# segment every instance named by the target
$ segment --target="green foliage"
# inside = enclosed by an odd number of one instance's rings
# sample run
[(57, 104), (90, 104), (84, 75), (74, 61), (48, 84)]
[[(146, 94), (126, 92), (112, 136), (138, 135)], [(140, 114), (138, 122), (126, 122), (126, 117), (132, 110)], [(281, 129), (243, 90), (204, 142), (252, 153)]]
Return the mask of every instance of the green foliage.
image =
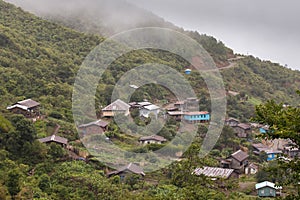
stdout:
[[(260, 123), (270, 125), (269, 130), (265, 135), (270, 139), (274, 139), (279, 138), (284, 139), (288, 139), (295, 143), (295, 147), (299, 148), (300, 144), (299, 131), (300, 133), (300, 107), (294, 107), (290, 106), (285, 108), (281, 102), (281, 104), (277, 104), (272, 100), (264, 104), (256, 106), (256, 116), (252, 120)], [(271, 165), (268, 169), (272, 172), (271, 175), (280, 175), (277, 178), (280, 184), (295, 184), (298, 188), (298, 197), (300, 194), (300, 189), (298, 185), (300, 178), (299, 158), (288, 162), (282, 161), (278, 161), (275, 166)]]
[(6, 185), (11, 196), (13, 197), (17, 195), (20, 191), (21, 190), (20, 187), (20, 177), (21, 175), (19, 171), (15, 170), (12, 170), (8, 172), (8, 179)]
[(45, 157), (45, 152), (39, 142), (35, 141), (36, 137), (36, 131), (34, 127), (30, 121), (19, 115), (13, 115), (11, 118), (11, 123), (14, 127), (14, 129), (8, 133), (4, 133), (0, 135), (0, 146), (4, 149), (8, 151), (13, 158), (21, 158), (24, 162), (29, 163), (34, 162), (40, 162), (43, 157)]
[(252, 120), (264, 124), (266, 124), (270, 126), (269, 130), (267, 134), (270, 138), (277, 138), (290, 139), (294, 142), (299, 146), (300, 144), (299, 131), (300, 133), (300, 123), (299, 125), (300, 117), (300, 107), (294, 107), (290, 106), (286, 108), (282, 104), (277, 104), (272, 100), (264, 104), (260, 105), (256, 107), (256, 116)]
[(50, 182), (50, 178), (47, 174), (43, 174), (39, 177), (39, 181), (38, 186), (41, 190), (46, 192), (49, 191), (49, 190), (51, 186)]
[(13, 127), (9, 120), (8, 120), (2, 116), (0, 114), (0, 133), (4, 133), (4, 132), (6, 133), (12, 130), (13, 128)]
[(48, 152), (48, 153), (51, 157), (55, 159), (61, 158), (65, 156), (66, 156), (67, 152), (58, 144), (54, 143), (51, 143), (49, 147), (50, 148)]
[[(227, 197), (218, 186), (205, 178), (192, 175), (193, 170), (204, 165), (217, 166), (217, 161), (210, 156), (202, 159), (198, 157), (201, 141), (207, 131), (207, 126), (200, 126), (198, 130), (198, 138), (184, 154), (182, 162), (176, 162), (167, 169), (163, 177), (166, 184), (152, 184), (152, 180), (147, 184), (136, 177), (128, 178), (124, 184), (117, 178), (108, 179), (103, 172), (107, 170), (102, 163), (69, 161), (61, 162), (67, 155), (67, 151), (55, 144), (47, 146), (37, 141), (37, 137), (43, 137), (52, 134), (57, 124), (61, 127), (58, 133), (72, 141), (78, 139), (77, 133), (74, 127), (71, 106), (71, 101), (74, 78), (85, 56), (97, 45), (103, 40), (100, 36), (84, 34), (44, 20), (34, 16), (0, 0), (0, 111), (6, 114), (0, 115), (0, 199), (15, 197), (22, 199), (73, 199), (212, 199), (248, 199), (242, 194), (233, 194)], [(227, 90), (238, 91), (240, 95), (228, 97), (228, 115), (247, 121), (252, 116), (254, 108), (253, 104), (264, 101), (268, 98), (274, 98), (278, 101), (285, 99), (287, 103), (293, 105), (298, 102), (293, 89), (299, 88), (299, 72), (290, 70), (269, 62), (263, 62), (250, 56), (241, 60), (235, 68), (221, 70)], [(180, 57), (164, 51), (147, 49), (140, 51), (134, 51), (117, 59), (104, 74), (99, 83), (95, 99), (97, 109), (110, 103), (112, 92), (115, 84), (124, 73), (131, 69), (144, 63), (160, 63), (170, 66), (179, 71), (183, 71), (183, 66), (190, 65)], [(299, 132), (299, 108), (291, 107), (284, 109), (274, 103), (269, 105), (258, 107), (258, 121), (271, 125), (273, 137), (279, 137), (290, 138), (298, 144), (300, 138), (295, 134)], [(5, 110), (7, 106), (26, 98), (32, 98), (40, 102), (42, 106), (41, 112), (48, 117), (44, 122), (33, 123), (21, 116), (8, 114)], [(222, 43), (211, 37), (193, 32), (185, 32), (201, 44), (212, 56), (218, 66), (224, 66), (228, 64), (227, 59), (233, 56), (233, 52)], [(174, 95), (165, 88), (154, 84), (150, 84), (142, 87), (134, 93), (131, 100), (140, 101), (146, 98), (150, 101), (162, 100), (166, 102), (174, 99)], [(238, 146), (240, 141), (234, 140), (233, 132), (229, 127), (225, 127), (216, 148), (211, 154), (215, 156), (227, 157)], [(209, 110), (210, 105), (209, 96), (204, 80), (199, 73), (194, 73), (186, 78), (199, 96), (201, 109)], [(106, 135), (126, 147), (136, 145), (136, 139), (120, 132), (120, 128), (114, 123), (110, 123)], [(282, 181), (299, 180), (299, 162), (284, 164), (285, 168), (281, 169), (280, 174), (290, 173)], [(170, 119), (159, 134), (170, 140), (176, 135), (178, 124), (175, 120)], [(133, 150), (137, 152), (155, 151), (164, 145), (147, 145)], [(182, 151), (182, 146), (176, 146), (176, 141), (164, 151), (173, 155)], [(237, 183), (229, 181), (224, 183), (227, 190), (232, 191)], [(159, 158), (151, 155), (148, 160), (153, 163), (158, 162)], [(150, 122), (137, 119), (138, 125), (145, 125)], [(172, 78), (172, 73), (162, 78)], [(133, 113), (134, 118), (138, 116), (137, 112)], [(289, 169), (296, 169), (292, 174)], [(181, 135), (183, 140), (186, 135)], [(86, 30), (84, 26), (82, 31)]]

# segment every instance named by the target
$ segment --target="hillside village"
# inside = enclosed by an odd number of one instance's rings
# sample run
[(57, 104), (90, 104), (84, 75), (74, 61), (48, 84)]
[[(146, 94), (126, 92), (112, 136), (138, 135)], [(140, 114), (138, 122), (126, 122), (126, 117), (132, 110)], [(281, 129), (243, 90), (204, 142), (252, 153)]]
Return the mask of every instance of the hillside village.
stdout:
[[(98, 83), (93, 104), (82, 102), (90, 109), (95, 111), (95, 115), (84, 115), (78, 122), (74, 122), (74, 116), (81, 113), (73, 113), (74, 80), (82, 63), (92, 50), (106, 39), (103, 33), (114, 33), (105, 20), (97, 26), (100, 19), (89, 21), (87, 16), (77, 11), (66, 18), (59, 16), (38, 17), (14, 5), (0, 0), (0, 195), (0, 199), (9, 200), (34, 199), (55, 200), (76, 200), (89, 199), (93, 200), (130, 199), (136, 200), (213, 199), (223, 200), (294, 199), (298, 200), (300, 195), (299, 179), (299, 127), (300, 115), (299, 104), (300, 72), (269, 61), (265, 61), (250, 55), (239, 55), (212, 36), (182, 29), (152, 14), (146, 13), (146, 21), (133, 28), (149, 26), (169, 28), (186, 35), (199, 43), (213, 59), (222, 77), (227, 97), (226, 115), (219, 124), (214, 121), (214, 113), (211, 109), (211, 99), (205, 80), (190, 63), (176, 55), (161, 50), (147, 49), (132, 52), (120, 57), (106, 69)], [(137, 80), (130, 80), (130, 89), (135, 89), (130, 101), (111, 98), (115, 86), (124, 74), (145, 63), (156, 63), (166, 65), (179, 72), (188, 82), (196, 93), (185, 99), (177, 99), (174, 94), (164, 87), (154, 83), (138, 87)], [(205, 156), (199, 156), (209, 135), (216, 142)], [(210, 127), (220, 126), (222, 130), (221, 135), (208, 134)], [(168, 80), (174, 79), (174, 74), (162, 74), (162, 78)], [(117, 156), (119, 148), (124, 152), (121, 157)], [(95, 8), (95, 13), (102, 13), (101, 9)], [(81, 87), (81, 91), (89, 90), (89, 87)], [(91, 74), (88, 79), (99, 79)], [(110, 145), (114, 145), (118, 148), (110, 149)], [(138, 9), (139, 14), (145, 12)]]
[[(284, 161), (289, 161), (300, 157), (300, 149), (293, 147), (294, 145), (291, 141), (282, 139), (274, 140), (270, 140), (263, 138), (258, 142), (253, 140), (256, 136), (266, 134), (269, 130), (268, 125), (253, 123), (242, 123), (237, 119), (229, 117), (225, 121), (225, 126), (230, 127), (237, 138), (241, 140), (247, 140), (251, 145), (250, 149), (241, 145), (239, 149), (225, 158), (217, 157), (219, 163), (218, 166), (204, 166), (193, 170), (192, 174), (196, 176), (204, 175), (214, 181), (221, 179), (234, 179), (246, 176), (252, 176), (259, 173), (262, 162), (267, 161), (267, 162), (278, 159)], [(162, 120), (171, 119), (180, 122), (191, 124), (202, 124), (206, 126), (210, 123), (210, 113), (206, 111), (194, 111), (200, 101), (195, 97), (172, 103), (168, 103), (160, 107), (146, 100), (142, 102), (134, 102), (126, 103), (119, 99), (104, 107), (98, 120), (84, 124), (81, 124), (77, 127), (81, 138), (98, 135), (105, 135), (109, 126), (113, 121), (114, 116), (119, 115), (128, 116), (134, 112), (138, 112), (137, 118), (144, 121), (152, 118), (155, 120), (164, 119)], [(7, 107), (7, 110), (15, 114), (20, 114), (30, 120), (34, 123), (38, 120), (47, 120), (47, 117), (40, 110), (41, 104), (31, 99), (25, 99)], [(55, 143), (70, 152), (69, 154), (70, 158), (87, 162), (94, 156), (87, 154), (81, 156), (79, 151), (68, 143), (68, 139), (58, 135), (58, 130), (56, 129), (53, 134), (43, 138), (39, 138), (38, 141), (46, 144)], [(129, 163), (128, 166), (121, 166), (115, 171), (112, 169), (107, 171), (107, 177), (118, 176), (123, 180), (130, 174), (138, 175), (143, 179), (145, 173), (139, 163)], [(273, 182), (265, 181), (256, 184), (255, 189), (259, 197), (271, 197), (280, 196), (284, 190), (282, 187), (275, 186)], [(152, 144), (165, 145), (170, 140), (155, 134), (154, 135), (142, 136), (136, 139), (139, 144), (143, 146)], [(112, 138), (106, 137), (108, 141)], [(253, 155), (250, 158), (249, 154)]]

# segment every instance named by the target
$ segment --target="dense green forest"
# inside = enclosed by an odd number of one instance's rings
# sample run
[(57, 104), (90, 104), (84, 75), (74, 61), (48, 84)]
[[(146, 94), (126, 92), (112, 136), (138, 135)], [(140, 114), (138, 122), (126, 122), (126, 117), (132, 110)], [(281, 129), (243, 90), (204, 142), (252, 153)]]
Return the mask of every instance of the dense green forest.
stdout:
[[(117, 177), (107, 179), (106, 174), (107, 168), (99, 161), (91, 159), (87, 162), (72, 159), (67, 150), (56, 144), (46, 145), (40, 143), (35, 139), (51, 135), (56, 125), (61, 125), (58, 134), (69, 139), (70, 143), (81, 151), (85, 151), (84, 147), (80, 144), (77, 132), (74, 127), (71, 106), (72, 90), (76, 74), (81, 64), (90, 51), (105, 39), (94, 30), (89, 34), (88, 30), (82, 29), (83, 33), (53, 22), (46, 21), (10, 4), (0, 0), (0, 155), (0, 199), (136, 199), (258, 199), (250, 195), (253, 188), (241, 190), (237, 190), (238, 180), (223, 180), (219, 183), (212, 182), (204, 177), (196, 177), (190, 174), (194, 168), (204, 165), (217, 166), (218, 161), (213, 156), (226, 157), (241, 146), (250, 147), (249, 141), (236, 139), (231, 129), (226, 126), (214, 151), (204, 159), (199, 159), (197, 155), (202, 141), (201, 135), (205, 134), (207, 127), (199, 126), (198, 135), (190, 149), (183, 155), (185, 159), (181, 162), (174, 162), (171, 166), (156, 172), (148, 173), (142, 181), (135, 176), (129, 177), (123, 182)], [(228, 115), (247, 122), (254, 113), (254, 106), (270, 98), (293, 105), (297, 104), (296, 88), (300, 88), (300, 72), (291, 70), (274, 63), (262, 61), (250, 56), (238, 60), (234, 67), (221, 70), (227, 91), (237, 91), (237, 96), (228, 95)], [(109, 103), (112, 90), (114, 85), (125, 72), (143, 63), (152, 62), (166, 64), (181, 72), (189, 63), (178, 57), (167, 52), (147, 50), (133, 52), (115, 61), (105, 73), (99, 84), (96, 96), (96, 106), (103, 106)], [(210, 36), (201, 35), (196, 32), (184, 32), (201, 44), (211, 55), (220, 68), (229, 64), (228, 59), (234, 57), (233, 52), (221, 42)], [(47, 120), (33, 123), (21, 116), (10, 114), (5, 107), (25, 98), (31, 98), (42, 103), (42, 114), (47, 116)], [(150, 85), (142, 88), (134, 95), (135, 100), (141, 100), (146, 97), (150, 100), (174, 100), (169, 91), (162, 87)], [(200, 108), (209, 110), (210, 102), (205, 83), (199, 73), (194, 73), (190, 76), (186, 76), (200, 99)], [(133, 140), (119, 132), (118, 128), (112, 124), (108, 133), (122, 145)], [(166, 137), (172, 138), (176, 122), (170, 121), (160, 134)], [(134, 151), (148, 151), (158, 147), (149, 146), (144, 148), (135, 148)], [(73, 24), (69, 27), (76, 28), (77, 24)], [(256, 177), (249, 177), (253, 181)]]

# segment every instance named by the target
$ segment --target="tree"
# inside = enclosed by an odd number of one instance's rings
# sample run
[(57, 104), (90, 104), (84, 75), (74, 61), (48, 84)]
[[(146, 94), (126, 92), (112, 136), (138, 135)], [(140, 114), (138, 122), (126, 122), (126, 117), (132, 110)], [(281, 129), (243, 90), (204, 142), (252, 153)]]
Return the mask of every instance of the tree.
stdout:
[(39, 179), (38, 187), (43, 191), (45, 191), (49, 190), (50, 186), (50, 177), (46, 174), (42, 174)]
[[(285, 108), (282, 103), (278, 104), (272, 100), (262, 105), (256, 106), (256, 116), (252, 120), (262, 124), (266, 124), (270, 126), (269, 131), (264, 135), (269, 139), (274, 139), (278, 138), (291, 140), (295, 145), (298, 149), (300, 146), (300, 107), (294, 107), (290, 106)], [(289, 162), (285, 161), (279, 162), (278, 166), (272, 168), (273, 174), (280, 174), (283, 178), (279, 180), (281, 185), (294, 184), (298, 189), (298, 199), (300, 196), (300, 189), (299, 185), (300, 179), (300, 159), (296, 159)], [(300, 91), (296, 92), (300, 95)]]
[(8, 193), (7, 189), (1, 184), (0, 185), (0, 199), (7, 199), (6, 196), (7, 198), (7, 193)]
[(9, 121), (7, 119), (0, 115), (0, 133), (4, 133), (4, 132), (6, 133), (13, 129), (13, 127)]
[(125, 179), (125, 183), (129, 185), (132, 190), (134, 187), (134, 185), (138, 184), (140, 180), (140, 175), (134, 174), (129, 174), (127, 175), (126, 175)]
[(19, 171), (15, 169), (13, 170), (11, 170), (8, 174), (8, 180), (6, 184), (7, 187), (9, 192), (13, 198), (13, 200), (15, 196), (19, 193), (21, 189), (20, 188), (20, 179), (21, 175)]

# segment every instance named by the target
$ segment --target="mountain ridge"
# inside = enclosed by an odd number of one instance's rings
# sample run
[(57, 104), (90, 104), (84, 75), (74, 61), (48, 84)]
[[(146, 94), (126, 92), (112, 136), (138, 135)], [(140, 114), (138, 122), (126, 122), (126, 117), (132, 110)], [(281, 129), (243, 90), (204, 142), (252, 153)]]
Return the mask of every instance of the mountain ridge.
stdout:
[[(67, 95), (67, 102), (71, 101), (71, 92), (72, 86), (76, 72), (84, 58), (92, 49), (100, 43), (104, 39), (99, 35), (94, 35), (86, 31), (86, 33), (80, 33), (52, 22), (48, 22), (32, 15), (10, 4), (5, 3), (1, 1), (1, 13), (6, 13), (0, 16), (0, 26), (3, 27), (0, 32), (0, 42), (3, 48), (0, 55), (0, 63), (3, 74), (7, 73), (11, 75), (2, 78), (9, 81), (9, 77), (20, 77), (20, 73), (25, 73), (28, 77), (18, 80), (16, 78), (16, 83), (26, 82), (22, 85), (22, 89), (12, 89), (18, 85), (9, 84), (9, 82), (2, 82), (3, 87), (2, 92), (11, 97), (2, 102), (3, 107), (12, 101), (16, 101), (16, 95), (18, 99), (23, 96), (41, 98), (46, 95)], [(249, 56), (238, 61), (236, 67), (222, 71), (225, 83), (226, 89), (241, 93), (245, 93), (256, 99), (263, 101), (270, 98), (274, 98), (280, 101), (284, 100), (291, 104), (295, 104), (297, 100), (295, 92), (299, 84), (299, 72), (291, 70), (270, 62), (263, 62), (256, 58)], [(229, 64), (228, 58), (233, 56), (232, 50), (228, 49), (224, 44), (209, 36), (201, 35), (197, 32), (184, 32), (201, 44), (212, 56), (215, 60), (219, 61), (219, 66), (225, 66)], [(110, 77), (111, 80), (119, 77), (124, 71), (136, 65), (134, 59), (125, 66), (125, 62), (116, 62), (117, 66), (113, 67), (114, 71), (114, 77)], [(171, 65), (186, 66), (186, 65), (176, 58), (170, 58), (178, 60)], [(51, 101), (46, 101), (46, 107), (52, 108), (53, 96)], [(240, 74), (246, 74), (247, 84), (245, 80), (240, 80)], [(147, 57), (145, 53), (136, 55), (145, 56), (145, 62)], [(161, 54), (159, 59), (165, 59)], [(272, 71), (272, 76), (267, 72)], [(283, 80), (277, 80), (279, 76)], [(107, 101), (101, 100), (102, 104)], [(59, 89), (55, 92), (54, 88)], [(235, 101), (240, 102), (237, 98)], [(69, 102), (67, 107), (70, 108)], [(68, 115), (71, 116), (70, 110)], [(29, 80), (33, 80), (32, 84)], [(63, 109), (56, 107), (59, 110)]]

